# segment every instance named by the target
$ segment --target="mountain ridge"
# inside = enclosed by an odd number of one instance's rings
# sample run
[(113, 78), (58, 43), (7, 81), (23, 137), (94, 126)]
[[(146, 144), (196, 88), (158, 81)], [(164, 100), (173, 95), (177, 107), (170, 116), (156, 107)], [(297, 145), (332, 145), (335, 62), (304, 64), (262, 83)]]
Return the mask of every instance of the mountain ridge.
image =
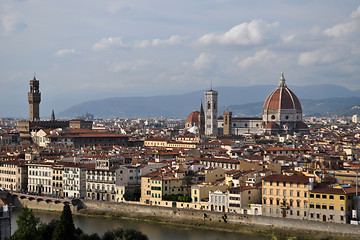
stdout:
[[(98, 99), (84, 102), (74, 105), (57, 115), (61, 117), (73, 118), (89, 112), (100, 118), (121, 117), (185, 117), (193, 111), (199, 109), (200, 103), (204, 97), (205, 90), (196, 90), (190, 92), (177, 95), (143, 96), (121, 97), (114, 97), (102, 99)], [(230, 110), (229, 106), (234, 106), (246, 104), (260, 103), (264, 103), (267, 97), (277, 86), (272, 85), (260, 85), (256, 86), (237, 87), (225, 86), (220, 86), (213, 89), (219, 92), (218, 101), (218, 105)], [(318, 84), (320, 85), (300, 86), (289, 87), (298, 97), (302, 101), (314, 100), (344, 98), (355, 97), (360, 97), (360, 90), (351, 91), (345, 87), (331, 84)], [(308, 108), (304, 107), (304, 112)], [(219, 115), (221, 112), (219, 107), (219, 109)], [(341, 106), (346, 106), (343, 103)]]

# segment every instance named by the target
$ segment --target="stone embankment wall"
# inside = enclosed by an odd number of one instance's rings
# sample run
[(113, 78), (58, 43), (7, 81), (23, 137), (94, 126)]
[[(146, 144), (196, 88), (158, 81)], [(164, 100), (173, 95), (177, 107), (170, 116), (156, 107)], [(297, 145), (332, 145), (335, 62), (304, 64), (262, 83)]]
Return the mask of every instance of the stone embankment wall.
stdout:
[[(41, 210), (54, 211), (62, 211), (64, 206), (64, 204), (65, 203), (61, 202), (56, 203), (52, 201), (39, 201), (35, 199), (31, 200), (30, 200), (27, 198), (22, 199), (17, 197), (13, 198), (13, 206), (19, 207), (21, 208), (26, 206), (27, 207), (31, 209)], [(70, 205), (72, 207), (72, 211), (76, 211), (77, 207)]]
[[(278, 218), (262, 216), (246, 215), (230, 213), (226, 213), (227, 221), (232, 223), (247, 224), (263, 226), (270, 226), (274, 225), (274, 227), (295, 229), (298, 230), (323, 232), (337, 234), (356, 235), (360, 235), (360, 226), (358, 226), (347, 224), (342, 224), (323, 222)], [(134, 213), (157, 216), (175, 218), (199, 220), (212, 221), (218, 222), (223, 220), (224, 213), (184, 209), (179, 209), (135, 204), (102, 202), (87, 200), (83, 200), (84, 205), (89, 209), (119, 212)]]
[[(195, 210), (171, 208), (136, 204), (110, 202), (87, 200), (81, 200), (81, 203), (77, 204), (77, 206), (72, 206), (72, 210), (76, 213), (77, 209), (86, 208), (95, 210), (119, 212), (152, 216), (158, 216), (172, 218), (212, 221), (218, 222), (223, 221), (224, 213)], [(245, 215), (230, 213), (226, 213), (227, 221), (231, 223), (246, 224), (264, 226), (273, 226), (281, 228), (287, 228), (306, 231), (312, 231), (323, 232), (331, 234), (357, 235), (360, 236), (360, 226), (323, 222), (278, 218), (262, 216)], [(32, 209), (56, 211), (62, 211), (63, 207), (63, 203), (54, 204), (54, 202), (38, 201), (14, 198), (14, 205), (20, 207), (26, 206)]]

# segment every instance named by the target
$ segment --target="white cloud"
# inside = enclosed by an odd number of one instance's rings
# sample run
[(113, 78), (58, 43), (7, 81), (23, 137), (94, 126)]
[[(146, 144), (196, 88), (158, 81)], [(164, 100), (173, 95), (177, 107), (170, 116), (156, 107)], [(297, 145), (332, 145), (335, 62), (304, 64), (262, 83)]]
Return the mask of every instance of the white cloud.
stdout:
[(153, 46), (170, 45), (177, 45), (182, 43), (186, 38), (178, 35), (173, 35), (169, 38), (164, 40), (156, 39), (153, 40), (152, 43)]
[(150, 41), (146, 40), (141, 40), (143, 41), (136, 41), (134, 45), (135, 48), (144, 48), (149, 46), (150, 45)]
[(20, 21), (20, 20), (16, 14), (7, 14), (2, 17), (1, 21), (4, 34), (9, 34), (15, 32), (20, 31), (26, 28), (27, 26), (24, 22)]
[(319, 64), (330, 63), (335, 61), (340, 57), (334, 52), (326, 51), (325, 49), (323, 50), (318, 50), (307, 52), (301, 53), (299, 56), (298, 60), (298, 64), (304, 66), (312, 64)]
[(352, 18), (356, 18), (360, 16), (360, 5), (356, 10), (352, 12), (351, 17)]
[(198, 70), (206, 70), (211, 68), (215, 62), (215, 56), (208, 53), (206, 53), (202, 52), (194, 61), (192, 67)]
[(64, 56), (77, 54), (77, 51), (74, 49), (63, 49), (59, 50), (52, 55), (59, 57)]
[(123, 63), (125, 62), (119, 62), (112, 64), (112, 65), (109, 69), (110, 72), (133, 72), (142, 70), (144, 67), (149, 65), (150, 63), (149, 61), (143, 60), (136, 60), (138, 61)]
[(356, 10), (352, 12), (350, 16), (351, 18), (352, 19), (345, 22), (337, 24), (330, 28), (324, 30), (323, 33), (328, 36), (331, 37), (340, 37), (351, 33), (357, 31), (359, 31), (358, 28), (360, 24), (360, 21), (358, 17), (360, 16), (360, 5)]
[(288, 36), (283, 36), (282, 38), (283, 42), (288, 43), (293, 41), (295, 37), (294, 35), (286, 35)]
[(110, 37), (108, 38), (104, 38), (99, 41), (99, 42), (94, 44), (93, 47), (94, 50), (101, 50), (112, 47), (126, 47), (122, 41), (122, 38), (120, 37)]
[(253, 20), (248, 23), (243, 23), (236, 26), (232, 28), (228, 31), (224, 33), (220, 34), (212, 33), (204, 35), (196, 41), (202, 45), (207, 45), (215, 43), (225, 45), (253, 45), (260, 44), (267, 38), (271, 37), (272, 33), (273, 32), (269, 31), (274, 29), (280, 24), (277, 22), (269, 24), (261, 20)]
[(350, 33), (355, 31), (357, 29), (358, 25), (359, 24), (357, 20), (353, 20), (345, 23), (341, 23), (336, 25), (331, 28), (324, 30), (324, 34), (330, 37), (339, 37)]
[(185, 37), (177, 35), (173, 35), (167, 39), (158, 39), (158, 38), (151, 40), (153, 41), (144, 40), (140, 41), (136, 41), (134, 45), (135, 48), (143, 48), (151, 46), (155, 47), (169, 45), (178, 45), (182, 43), (183, 41), (187, 39), (187, 37)]
[[(265, 50), (260, 51), (255, 53), (255, 55), (247, 58), (243, 60), (238, 62), (238, 65), (242, 68), (247, 68), (252, 65), (257, 64), (265, 64), (275, 59), (276, 58), (276, 54), (265, 49)], [(235, 63), (236, 62), (239, 60), (235, 59)]]

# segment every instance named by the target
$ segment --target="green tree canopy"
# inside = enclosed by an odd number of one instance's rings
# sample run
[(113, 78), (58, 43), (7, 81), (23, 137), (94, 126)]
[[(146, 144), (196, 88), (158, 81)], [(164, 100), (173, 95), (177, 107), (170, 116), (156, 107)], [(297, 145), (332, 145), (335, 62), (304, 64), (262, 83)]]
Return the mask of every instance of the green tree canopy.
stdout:
[(52, 240), (62, 240), (66, 239), (67, 240), (75, 240), (75, 227), (73, 221), (71, 210), (69, 204), (65, 204), (63, 210), (60, 220), (54, 231), (52, 236)]
[(39, 239), (38, 232), (38, 228), (40, 223), (40, 219), (36, 217), (30, 209), (26, 207), (24, 207), (16, 222), (17, 222), (18, 228), (15, 232), (11, 238), (11, 240), (18, 240)]

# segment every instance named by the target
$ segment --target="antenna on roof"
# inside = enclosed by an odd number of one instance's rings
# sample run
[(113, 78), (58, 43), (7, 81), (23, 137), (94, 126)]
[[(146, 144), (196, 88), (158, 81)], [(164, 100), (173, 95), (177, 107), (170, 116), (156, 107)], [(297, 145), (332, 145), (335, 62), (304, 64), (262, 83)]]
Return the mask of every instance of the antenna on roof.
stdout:
[(211, 82), (211, 89), (210, 89), (212, 92), (212, 79)]

